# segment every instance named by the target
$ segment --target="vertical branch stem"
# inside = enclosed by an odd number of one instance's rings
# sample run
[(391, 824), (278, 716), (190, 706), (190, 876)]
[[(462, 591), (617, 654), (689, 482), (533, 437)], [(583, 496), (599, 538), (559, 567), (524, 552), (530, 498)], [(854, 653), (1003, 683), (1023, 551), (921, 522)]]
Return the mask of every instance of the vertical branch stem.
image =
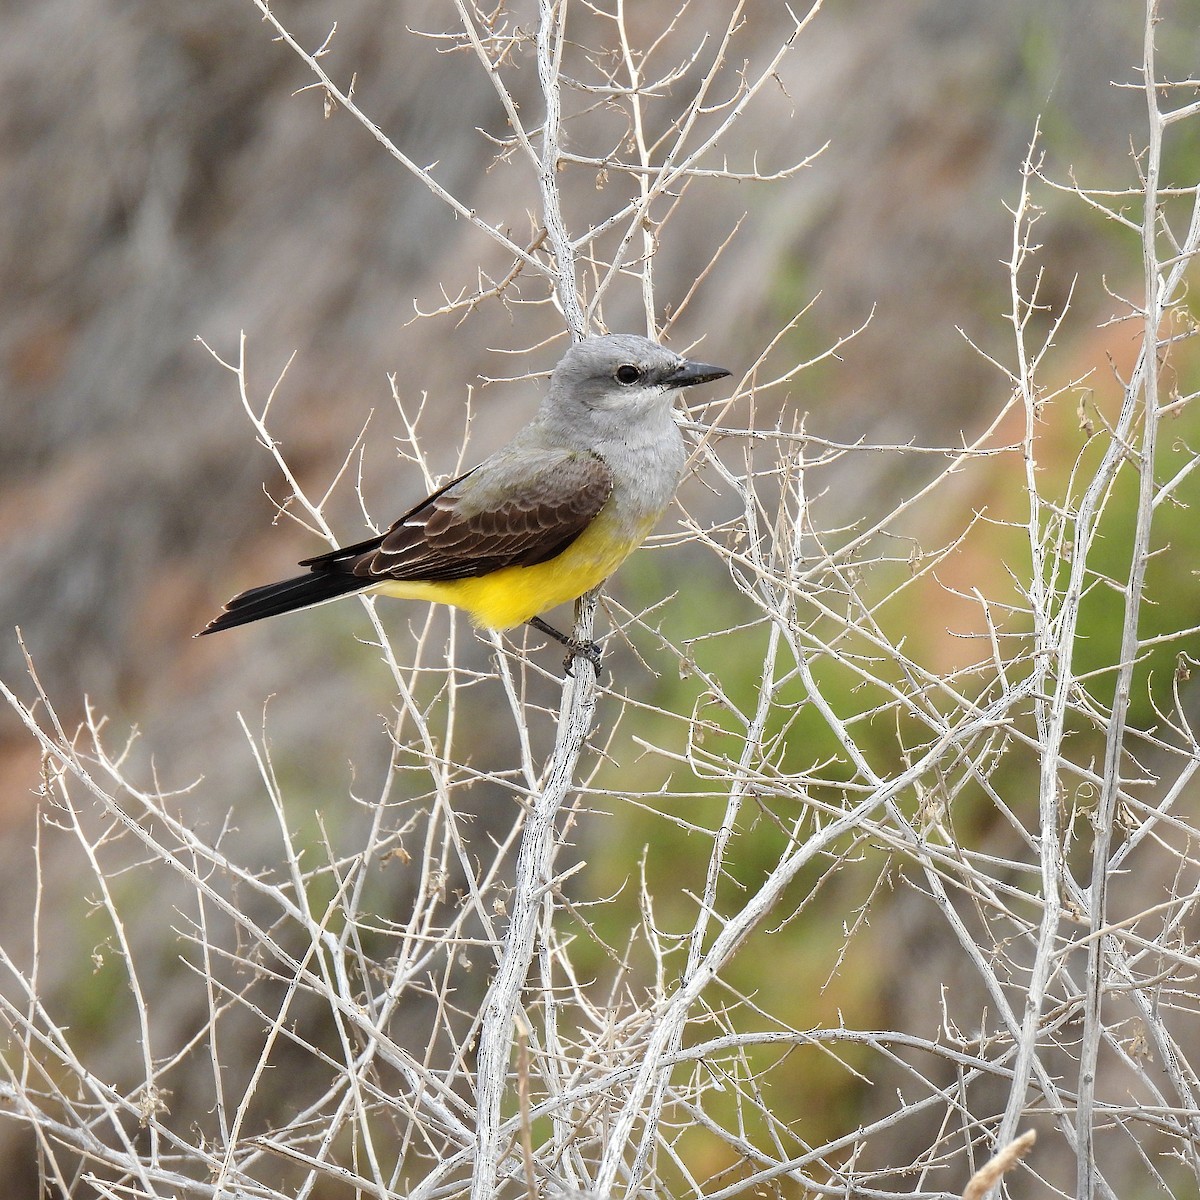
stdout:
[(1127, 450), (1139, 472), (1138, 502), (1131, 563), (1124, 599), (1124, 616), (1114, 698), (1106, 732), (1106, 748), (1100, 800), (1093, 817), (1094, 836), (1091, 865), (1088, 958), (1084, 996), (1084, 1028), (1080, 1051), (1077, 1129), (1077, 1195), (1080, 1200), (1092, 1200), (1097, 1176), (1093, 1121), (1099, 1046), (1103, 1032), (1102, 1007), (1106, 957), (1107, 891), (1113, 824), (1121, 789), (1121, 771), (1134, 671), (1137, 657), (1139, 621), (1150, 553), (1155, 479), (1155, 456), (1158, 415), (1158, 339), (1164, 301), (1156, 246), (1159, 217), (1158, 187), (1161, 165), (1162, 123), (1157, 104), (1155, 70), (1157, 0), (1147, 0), (1144, 36), (1143, 75), (1148, 111), (1149, 143), (1143, 175), (1144, 202), (1142, 232), (1144, 300), (1141, 369), (1129, 381), (1130, 396), (1141, 387), (1142, 437), (1138, 449), (1127, 443)]
[(537, 39), (537, 60), (539, 80), (545, 103), (545, 108), (539, 176), (545, 228), (555, 259), (555, 286), (564, 318), (575, 341), (586, 336), (587, 327), (576, 284), (575, 250), (567, 231), (561, 208), (561, 195), (557, 180), (561, 118), (560, 66), (567, 0), (539, 0), (540, 18)]
[(1061, 919), (1063, 857), (1060, 836), (1060, 753), (1065, 732), (1067, 707), (1065, 693), (1050, 694), (1051, 664), (1058, 660), (1051, 586), (1045, 552), (1044, 510), (1040, 500), (1036, 455), (1037, 393), (1024, 331), (1033, 306), (1020, 295), (1020, 272), (1027, 253), (1030, 226), (1036, 218), (1029, 196), (1029, 182), (1033, 169), (1036, 132), (1024, 165), (1019, 201), (1014, 212), (1012, 257), (1009, 265), (1011, 312), (1019, 375), (1018, 384), (1025, 412), (1024, 461), (1029, 514), (1027, 526), (1030, 551), (1029, 603), (1033, 619), (1034, 648), (1033, 665), (1035, 715), (1039, 742), (1039, 828), (1038, 849), (1041, 872), (1041, 915), (1008, 1101), (994, 1143), (998, 1150), (1015, 1139), (1036, 1057), (1041, 1023)]
[[(593, 719), (596, 700), (596, 670), (580, 662), (564, 681), (555, 743), (544, 787), (535, 796), (524, 828), (517, 861), (511, 915), (496, 975), (488, 991), (481, 1025), (477, 1069), (476, 1159), (471, 1184), (471, 1200), (493, 1200), (501, 1158), (501, 1106), (508, 1079), (508, 1063), (513, 1043), (514, 1021), (521, 994), (538, 942), (539, 922), (542, 942), (547, 939), (554, 906), (546, 901), (556, 845), (556, 818), (574, 781), (578, 760)], [(575, 253), (563, 219), (557, 175), (561, 121), (560, 71), (567, 0), (540, 0), (537, 57), (539, 79), (545, 102), (542, 152), (538, 167), (545, 229), (556, 260), (555, 285), (564, 317), (574, 339), (585, 337), (586, 324), (576, 285)], [(581, 642), (590, 641), (598, 591), (577, 602), (574, 635)]]
[[(651, 172), (651, 158), (644, 131), (642, 98), (640, 93), (641, 73), (628, 38), (624, 0), (618, 0), (616, 21), (625, 68), (628, 75), (629, 98), (639, 165), (643, 168), (637, 175), (640, 208), (648, 216), (650, 204)], [(642, 222), (643, 254), (641, 268), (642, 298), (647, 336), (653, 338), (656, 332), (656, 319), (654, 299), (653, 255), (655, 248), (655, 235), (651, 222), (647, 219)]]
[(576, 766), (593, 718), (596, 698), (594, 670), (580, 663), (564, 683), (556, 740), (544, 788), (534, 797), (519, 849), (512, 898), (510, 922), (498, 968), (487, 995), (481, 1024), (477, 1070), (477, 1108), (476, 1159), (470, 1200), (491, 1200), (495, 1197), (500, 1155), (501, 1102), (506, 1087), (517, 1005), (535, 950), (542, 902), (550, 883), (556, 840), (556, 817), (574, 781)]

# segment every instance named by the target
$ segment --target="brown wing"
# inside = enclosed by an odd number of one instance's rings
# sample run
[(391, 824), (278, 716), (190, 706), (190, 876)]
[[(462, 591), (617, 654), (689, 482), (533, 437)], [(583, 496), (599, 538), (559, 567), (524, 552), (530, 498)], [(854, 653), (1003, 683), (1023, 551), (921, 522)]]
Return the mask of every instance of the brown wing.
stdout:
[(489, 477), (485, 467), (452, 482), (398, 520), (382, 537), (307, 561), (317, 571), (347, 572), (359, 578), (438, 581), (481, 576), (510, 565), (532, 566), (557, 556), (578, 537), (607, 501), (613, 488), (612, 476), (604, 462), (592, 453), (561, 452), (531, 472), (512, 469), (516, 482)]

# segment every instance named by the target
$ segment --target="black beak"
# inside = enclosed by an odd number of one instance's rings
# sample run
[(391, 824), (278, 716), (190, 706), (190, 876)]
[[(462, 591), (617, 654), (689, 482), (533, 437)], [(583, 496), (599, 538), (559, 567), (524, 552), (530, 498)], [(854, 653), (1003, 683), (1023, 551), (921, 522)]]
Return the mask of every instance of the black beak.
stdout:
[(730, 371), (718, 366), (693, 361), (683, 360), (662, 382), (667, 388), (684, 388), (710, 382), (731, 375)]

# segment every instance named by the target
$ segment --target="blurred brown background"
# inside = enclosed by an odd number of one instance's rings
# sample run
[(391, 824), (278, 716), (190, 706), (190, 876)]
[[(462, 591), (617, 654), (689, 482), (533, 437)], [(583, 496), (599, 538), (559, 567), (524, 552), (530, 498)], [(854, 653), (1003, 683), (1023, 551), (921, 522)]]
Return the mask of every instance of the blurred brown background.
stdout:
[[(245, 330), (254, 400), (261, 403), (290, 354), (297, 355), (275, 401), (271, 424), (301, 482), (322, 492), (372, 409), (364, 491), (378, 520), (420, 497), (422, 480), (396, 464), (389, 372), (406, 402), (430, 394), (422, 429), (435, 471), (454, 468), (469, 385), (556, 361), (556, 344), (515, 365), (496, 351), (528, 347), (561, 327), (550, 308), (485, 304), (467, 319), (410, 320), (474, 281), (476, 264), (506, 271), (493, 248), (435, 201), (343, 111), (326, 118), (303, 63), (272, 39), (249, 1), (9, 0), (0, 47), (0, 466), (0, 675), (23, 697), (32, 694), (13, 627), (19, 626), (48, 693), (70, 721), (88, 696), (120, 732), (136, 724), (168, 787), (207, 777), (194, 796), (198, 822), (231, 811), (247, 839), (264, 815), (256, 773), (234, 713), (256, 726), (270, 696), (270, 732), (288, 774), (320, 804), (384, 770), (388, 684), (357, 635), (367, 628), (354, 602), (197, 642), (190, 637), (235, 590), (276, 577), (321, 547), (263, 497), (287, 492), (241, 410), (234, 382), (194, 339), (233, 359)], [(786, 184), (712, 187), (701, 211), (665, 239), (657, 273), (661, 301), (675, 303), (742, 212), (745, 225), (676, 330), (676, 345), (703, 337), (702, 357), (739, 370), (784, 321), (820, 293), (813, 315), (782, 349), (796, 359), (876, 315), (841, 360), (799, 379), (788, 400), (822, 436), (955, 444), (1005, 397), (1004, 383), (954, 331), (959, 324), (992, 351), (1006, 345), (1008, 212), (1035, 120), (1041, 113), (1049, 171), (1117, 187), (1134, 181), (1129, 141), (1140, 142), (1141, 98), (1109, 83), (1133, 78), (1141, 41), (1141, 6), (1112, 0), (895, 0), (887, 4), (832, 0), (736, 133), (770, 171), (832, 143), (814, 165)], [(339, 80), (357, 72), (356, 99), (400, 147), (467, 203), (523, 240), (535, 194), (527, 174), (490, 168), (504, 119), (490, 85), (467, 55), (444, 56), (408, 30), (450, 28), (453, 10), (432, 0), (299, 0), (275, 8), (303, 44), (315, 48), (339, 22), (327, 66)], [(6, 945), (27, 941), (38, 752), (8, 711), (0, 714), (0, 803)], [(1107, 316), (1099, 272), (1138, 271), (1097, 217), (1065, 198), (1039, 224), (1051, 304), (1082, 271), (1082, 315)], [(58, 1004), (91, 969), (80, 879), (66, 843), (50, 846), (48, 922), (62, 940), (42, 983)], [(527, 417), (536, 401), (526, 383), (477, 389), (470, 457), (475, 460)], [(859, 471), (825, 500), (832, 515), (883, 502), (899, 481), (885, 462), (876, 478)], [(752, 4), (737, 53), (760, 62), (788, 26), (780, 4)], [(589, 171), (563, 172), (568, 219), (614, 206)], [(341, 489), (330, 515), (344, 541), (364, 536), (351, 489)], [(606, 308), (610, 327), (642, 328), (632, 288)], [(74, 1023), (94, 1021), (97, 1046), (119, 1039), (104, 1014), (80, 1011)], [(692, 6), (689, 33), (724, 15), (715, 0)], [(1066, 351), (1089, 363), (1108, 347), (1082, 340)], [(528, 113), (537, 111), (534, 73), (517, 79)], [(29, 1145), (4, 1129), (17, 1172)], [(406, 617), (399, 607), (388, 619), (402, 649)], [(688, 548), (674, 547), (670, 570), (686, 570)], [(891, 1020), (903, 1027), (905, 996), (895, 995)]]

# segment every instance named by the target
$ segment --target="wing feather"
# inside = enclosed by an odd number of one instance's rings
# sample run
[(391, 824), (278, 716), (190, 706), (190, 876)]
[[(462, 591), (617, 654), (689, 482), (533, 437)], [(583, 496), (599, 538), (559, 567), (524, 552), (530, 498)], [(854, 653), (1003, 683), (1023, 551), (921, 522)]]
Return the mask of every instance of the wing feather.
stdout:
[(612, 473), (597, 455), (562, 450), (550, 456), (540, 455), (535, 470), (516, 473), (515, 483), (472, 473), (450, 483), (399, 519), (381, 537), (307, 561), (314, 570), (347, 573), (367, 580), (441, 581), (482, 576), (504, 567), (535, 565), (554, 557), (572, 543), (603, 508), (613, 489)]

